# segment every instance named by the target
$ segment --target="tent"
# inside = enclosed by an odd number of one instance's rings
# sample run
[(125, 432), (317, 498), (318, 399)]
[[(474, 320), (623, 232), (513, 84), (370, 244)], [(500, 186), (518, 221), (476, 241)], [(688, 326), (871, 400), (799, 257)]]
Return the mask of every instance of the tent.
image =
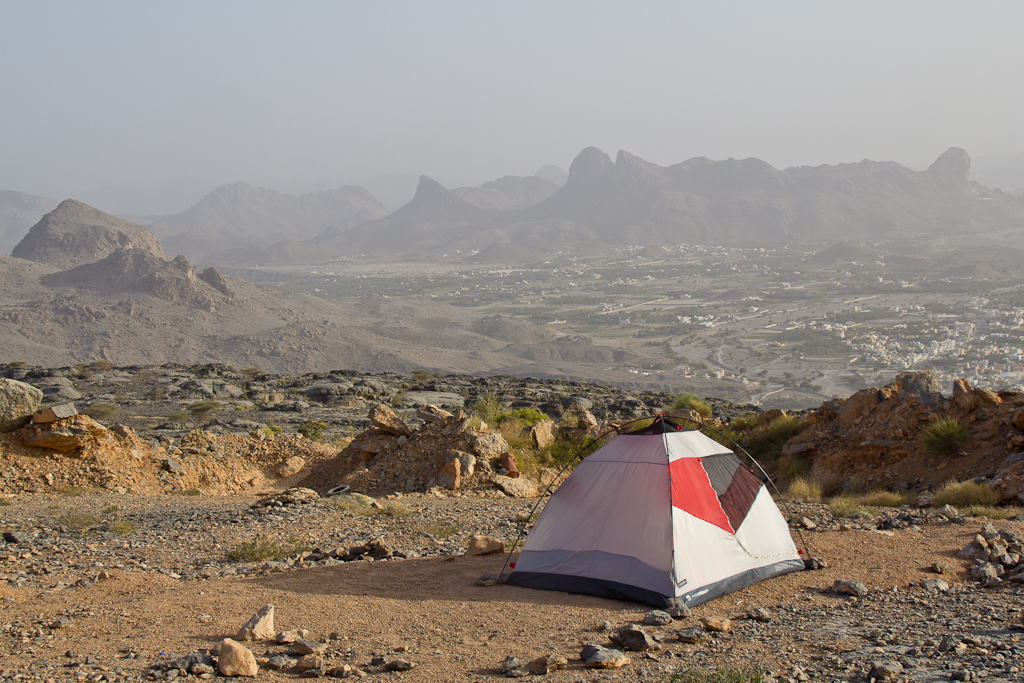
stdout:
[(641, 602), (664, 608), (679, 605), (694, 606), (772, 577), (804, 569), (804, 563), (790, 535), (788, 525), (765, 487), (739, 460), (732, 451), (698, 431), (682, 431), (679, 426), (659, 417), (650, 428), (622, 434), (583, 460), (553, 494), (527, 537), (507, 584)]

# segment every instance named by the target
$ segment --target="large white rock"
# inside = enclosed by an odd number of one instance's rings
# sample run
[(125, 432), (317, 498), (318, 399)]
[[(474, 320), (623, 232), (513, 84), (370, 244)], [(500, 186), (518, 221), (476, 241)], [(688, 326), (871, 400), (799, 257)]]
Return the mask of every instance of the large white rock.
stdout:
[(221, 675), (230, 677), (243, 676), (256, 676), (258, 672), (258, 666), (254, 655), (248, 648), (232, 639), (227, 638), (222, 641), (218, 660), (218, 671)]
[(273, 604), (268, 604), (264, 606), (243, 625), (236, 636), (236, 640), (241, 641), (271, 640), (275, 637), (276, 633), (274, 625), (274, 612), (275, 608)]
[(12, 431), (19, 428), (28, 422), (40, 406), (43, 396), (43, 392), (37, 388), (22, 382), (5, 378), (0, 378), (0, 431)]

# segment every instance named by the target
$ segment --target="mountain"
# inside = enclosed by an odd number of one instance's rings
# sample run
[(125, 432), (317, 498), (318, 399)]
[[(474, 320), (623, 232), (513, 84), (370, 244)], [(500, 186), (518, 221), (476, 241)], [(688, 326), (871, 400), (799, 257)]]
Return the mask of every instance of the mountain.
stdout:
[(914, 171), (893, 162), (862, 161), (858, 163), (779, 170), (758, 159), (714, 161), (699, 157), (668, 167), (659, 166), (621, 150), (614, 161), (598, 148), (586, 148), (573, 161), (565, 184), (550, 196), (529, 206), (528, 201), (507, 208), (480, 193), (462, 189), (448, 191), (430, 179), (422, 179), (415, 199), (385, 219), (367, 223), (343, 235), (335, 234), (325, 241), (351, 253), (396, 252), (416, 254), (471, 252), (505, 244), (546, 252), (559, 249), (593, 251), (629, 245), (669, 246), (681, 243), (771, 245), (787, 243), (874, 239), (919, 233), (970, 234), (1018, 226), (1024, 218), (1024, 201), (969, 181), (970, 159), (963, 149), (949, 148), (926, 171)]
[[(610, 362), (650, 366), (657, 357), (556, 340), (552, 329), (496, 315), (481, 321), (473, 311), (424, 298), (414, 301), (374, 297), (327, 300), (225, 276), (213, 268), (197, 268), (183, 256), (165, 259), (154, 236), (148, 231), (77, 202), (65, 202), (41, 220), (23, 243), (43, 232), (61, 245), (88, 245), (93, 239), (107, 246), (130, 225), (133, 233), (123, 248), (98, 249), (94, 261), (67, 264), (66, 254), (33, 248), (32, 254), (47, 257), (40, 262), (0, 254), (0, 362), (21, 361), (48, 367), (105, 359), (120, 364), (206, 363), (215, 362), (279, 372), (322, 372), (326, 369), (357, 368), (369, 372), (395, 371), (404, 372), (425, 368), (447, 372), (573, 376), (581, 371), (598, 377)], [(413, 211), (452, 204), (445, 216), (465, 210), (469, 216), (485, 210), (459, 200), (427, 179)]]
[(219, 187), (186, 211), (157, 219), (150, 227), (173, 253), (183, 253), (194, 260), (209, 263), (239, 262), (282, 240), (303, 240), (313, 237), (328, 228), (343, 231), (369, 220), (386, 216), (390, 211), (364, 188), (344, 186), (335, 189), (295, 196), (240, 183)]
[(550, 164), (545, 164), (534, 175), (549, 181), (560, 187), (566, 184), (568, 177), (568, 173), (561, 168)]
[(62, 268), (73, 267), (101, 259), (120, 249), (138, 249), (162, 259), (164, 253), (159, 241), (151, 232), (141, 226), (101, 211), (79, 201), (70, 199), (62, 202), (52, 211), (42, 217), (12, 251), (13, 256)]
[(0, 191), (0, 252), (7, 255), (14, 247), (43, 216), (58, 206), (59, 200), (43, 197), (34, 196), (23, 192), (11, 191)]

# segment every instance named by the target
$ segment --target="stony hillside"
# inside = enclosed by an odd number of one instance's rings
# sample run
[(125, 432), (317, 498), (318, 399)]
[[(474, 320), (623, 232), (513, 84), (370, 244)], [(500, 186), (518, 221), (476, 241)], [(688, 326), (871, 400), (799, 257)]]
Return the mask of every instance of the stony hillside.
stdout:
[(55, 209), (43, 217), (18, 244), (12, 252), (13, 256), (63, 269), (94, 262), (122, 249), (140, 250), (160, 259), (164, 259), (164, 252), (156, 236), (144, 227), (106, 213), (75, 200), (65, 200)]

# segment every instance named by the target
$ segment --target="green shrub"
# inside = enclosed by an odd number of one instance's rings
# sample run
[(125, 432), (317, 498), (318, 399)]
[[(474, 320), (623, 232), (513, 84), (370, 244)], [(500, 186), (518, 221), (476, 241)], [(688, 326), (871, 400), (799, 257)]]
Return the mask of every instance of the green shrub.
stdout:
[(112, 533), (121, 536), (130, 534), (135, 532), (136, 528), (133, 523), (119, 516), (110, 523), (110, 529)]
[(514, 419), (502, 421), (499, 427), (499, 431), (505, 440), (513, 451), (525, 451), (533, 449), (534, 445), (530, 431), (525, 425)]
[(862, 494), (858, 497), (862, 505), (881, 507), (898, 507), (909, 504), (912, 496), (909, 492), (896, 492), (881, 490), (874, 490)]
[(966, 426), (961, 424), (957, 419), (948, 416), (937, 419), (927, 426), (921, 433), (920, 439), (923, 446), (929, 454), (939, 457), (947, 457), (955, 455), (965, 447), (968, 441), (968, 430)]
[(773, 464), (780, 458), (784, 445), (800, 431), (800, 419), (794, 416), (782, 415), (769, 422), (760, 425), (753, 429), (744, 440), (744, 445), (752, 456)]
[(225, 553), (225, 557), (228, 561), (241, 562), (278, 561), (288, 556), (309, 549), (301, 543), (293, 543), (285, 544), (267, 537), (258, 535), (252, 541), (235, 545)]
[(446, 521), (439, 521), (421, 528), (422, 531), (434, 537), (441, 538), (449, 538), (457, 534), (462, 529), (458, 523)]
[(957, 508), (966, 508), (972, 506), (992, 506), (1000, 502), (1001, 496), (984, 483), (974, 482), (961, 482), (949, 481), (937, 490), (933, 502), (937, 508), (949, 504)]
[(747, 412), (745, 414), (735, 417), (728, 423), (729, 427), (739, 432), (749, 431), (758, 426), (759, 423), (758, 414), (754, 412)]
[(188, 411), (192, 414), (197, 421), (201, 421), (214, 413), (222, 410), (223, 406), (221, 402), (216, 400), (204, 400), (192, 403), (187, 407)]
[(0, 507), (6, 506), (10, 506), (13, 504), (10, 498), (4, 497), (0, 497)]
[(849, 517), (853, 517), (863, 509), (857, 497), (849, 495), (840, 495), (829, 501), (829, 508), (833, 515), (844, 518)]
[(794, 500), (799, 501), (815, 502), (821, 500), (822, 494), (821, 485), (804, 477), (797, 477), (792, 480), (787, 490), (789, 497)]
[(708, 419), (712, 417), (712, 410), (710, 406), (706, 401), (695, 394), (686, 392), (688, 393), (681, 393), (676, 396), (671, 406), (673, 410), (682, 410), (687, 409), (692, 410), (700, 414), (703, 418)]
[(495, 393), (488, 391), (484, 397), (474, 402), (470, 408), (472, 415), (491, 425), (497, 424), (499, 415), (502, 413), (503, 405)]
[(724, 446), (736, 451), (737, 446), (741, 441), (743, 435), (728, 426), (721, 426), (723, 427), (707, 428), (701, 429), (702, 433)]
[(177, 412), (172, 414), (167, 417), (168, 421), (173, 422), (182, 422), (188, 419), (189, 417), (188, 413), (181, 412)]
[(1024, 508), (1013, 506), (997, 507), (993, 506), (971, 505), (958, 510), (966, 516), (979, 517), (983, 517), (995, 520), (1004, 520), (1024, 517)]
[(326, 423), (314, 420), (308, 420), (299, 428), (298, 432), (306, 438), (313, 440), (320, 440), (323, 436), (323, 432), (328, 426)]
[(763, 672), (757, 669), (738, 667), (717, 667), (713, 670), (688, 669), (674, 674), (671, 678), (672, 683), (761, 683), (764, 678)]
[(98, 526), (102, 520), (96, 515), (86, 511), (76, 509), (74, 510), (67, 510), (57, 517), (57, 521), (62, 525), (74, 530), (82, 532), (92, 527)]
[(181, 491), (180, 495), (193, 497), (202, 495), (200, 489), (188, 489)]
[(497, 422), (500, 424), (510, 420), (514, 420), (525, 426), (532, 426), (541, 421), (541, 420), (550, 419), (548, 415), (532, 408), (522, 408), (500, 414), (497, 418)]
[(95, 420), (114, 420), (118, 414), (119, 410), (118, 405), (107, 403), (98, 403), (84, 407), (81, 413)]

